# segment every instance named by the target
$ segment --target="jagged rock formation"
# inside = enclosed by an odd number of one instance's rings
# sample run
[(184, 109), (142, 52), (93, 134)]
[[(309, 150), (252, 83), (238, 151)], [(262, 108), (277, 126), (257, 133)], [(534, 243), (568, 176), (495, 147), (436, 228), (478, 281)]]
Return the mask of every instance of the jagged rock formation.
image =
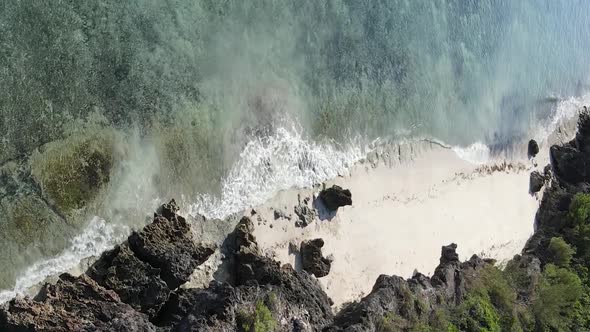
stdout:
[(156, 327), (148, 319), (154, 319), (172, 291), (187, 281), (195, 267), (203, 263), (214, 251), (214, 246), (207, 244), (198, 244), (194, 242), (192, 232), (186, 220), (176, 214), (177, 208), (174, 201), (159, 208), (152, 223), (139, 232), (132, 233), (127, 242), (106, 253), (88, 270), (86, 275), (75, 277), (67, 274), (61, 275), (56, 285), (46, 284), (35, 298), (18, 298), (11, 301), (0, 312), (0, 330), (15, 331), (156, 331)]
[(19, 331), (43, 331), (52, 332), (75, 331), (124, 331), (131, 332), (156, 331), (156, 327), (150, 323), (147, 316), (136, 311), (129, 305), (122, 302), (117, 294), (100, 286), (93, 280), (87, 276), (74, 277), (63, 273), (55, 285), (46, 284), (34, 299), (26, 298), (17, 298), (9, 302), (7, 306), (0, 311), (0, 330), (8, 332)]
[(267, 324), (281, 330), (320, 330), (332, 322), (332, 303), (317, 281), (305, 272), (296, 271), (289, 265), (282, 266), (262, 254), (253, 235), (254, 226), (250, 218), (243, 218), (228, 237), (223, 251), (227, 254), (231, 279), (226, 284), (213, 281), (207, 289), (182, 289), (178, 287), (187, 281), (193, 269), (204, 262), (213, 252), (213, 245), (195, 244), (190, 228), (185, 219), (176, 214), (177, 209), (173, 201), (159, 209), (152, 223), (129, 237), (128, 241), (107, 252), (83, 275), (79, 277), (63, 274), (55, 285), (47, 284), (35, 298), (15, 298), (0, 309), (0, 331), (229, 331), (239, 329), (246, 330), (257, 324)]
[(340, 186), (334, 185), (330, 188), (325, 189), (320, 192), (318, 197), (322, 200), (326, 208), (332, 211), (336, 211), (340, 207), (348, 205), (352, 205), (352, 201), (351, 194), (350, 190), (341, 188)]
[(303, 241), (300, 246), (300, 250), (302, 266), (304, 270), (314, 275), (319, 278), (326, 276), (329, 274), (331, 267), (331, 260), (327, 258), (323, 257), (321, 248), (324, 246), (324, 241), (320, 238), (308, 241)]
[(540, 191), (545, 183), (545, 176), (541, 175), (538, 171), (534, 171), (530, 173), (529, 188), (529, 192), (532, 193), (536, 193)]
[(300, 204), (294, 207), (294, 212), (295, 214), (298, 218), (294, 224), (298, 227), (306, 227), (313, 222), (313, 221), (317, 216), (318, 215), (315, 209), (311, 208), (305, 204)]
[(461, 302), (471, 281), (477, 278), (480, 272), (487, 266), (492, 265), (492, 261), (486, 261), (474, 256), (468, 261), (461, 263), (456, 252), (457, 245), (442, 246), (440, 264), (436, 269), (432, 279), (417, 272), (411, 279), (406, 280), (400, 277), (381, 275), (377, 280), (370, 294), (357, 303), (349, 305), (336, 315), (334, 323), (327, 331), (373, 331), (383, 329), (383, 318), (393, 315), (399, 318), (393, 330), (406, 330), (418, 322), (424, 322), (429, 325), (436, 325), (437, 318), (434, 314), (438, 309), (455, 305)]
[(244, 217), (230, 236), (232, 240), (227, 249), (233, 256), (231, 267), (235, 278), (231, 283), (221, 284), (213, 281), (207, 289), (182, 289), (175, 292), (161, 312), (157, 324), (161, 326), (174, 326), (177, 331), (217, 331), (248, 330), (252, 320), (260, 320), (259, 312), (268, 310), (265, 323), (273, 326), (279, 331), (295, 331), (297, 326), (306, 326), (312, 331), (317, 331), (330, 324), (332, 320), (331, 302), (317, 281), (305, 272), (296, 271), (289, 265), (281, 266), (276, 262), (262, 255), (253, 235), (254, 226), (250, 218)]

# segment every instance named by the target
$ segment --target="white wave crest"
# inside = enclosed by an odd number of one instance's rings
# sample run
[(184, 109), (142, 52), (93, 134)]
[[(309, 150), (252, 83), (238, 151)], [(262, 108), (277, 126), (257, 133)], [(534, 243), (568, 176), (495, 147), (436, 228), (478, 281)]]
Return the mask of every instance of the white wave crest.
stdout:
[(129, 232), (128, 228), (125, 226), (109, 224), (95, 216), (81, 234), (72, 239), (70, 247), (66, 249), (60, 254), (55, 257), (35, 263), (20, 275), (13, 290), (0, 291), (0, 304), (8, 301), (18, 295), (24, 295), (32, 287), (42, 282), (48, 277), (53, 276), (72, 269), (78, 266), (83, 259), (99, 255), (105, 251), (112, 248), (116, 244), (123, 241), (125, 237)]
[(477, 143), (472, 144), (467, 147), (453, 147), (452, 150), (456, 153), (458, 157), (468, 162), (475, 164), (484, 164), (490, 161), (491, 152), (488, 146), (480, 142), (475, 142)]
[(576, 116), (583, 106), (590, 106), (590, 93), (587, 93), (579, 97), (570, 97), (559, 102), (556, 107), (554, 114), (546, 124), (538, 126), (534, 137), (537, 141), (542, 142), (546, 140), (552, 133), (556, 131), (562, 121), (570, 119)]
[(241, 154), (239, 160), (232, 168), (227, 177), (223, 180), (221, 196), (216, 198), (205, 194), (189, 207), (189, 214), (200, 214), (214, 218), (222, 218), (228, 215), (263, 203), (279, 190), (295, 187), (309, 187), (328, 179), (347, 174), (349, 168), (365, 156), (365, 150), (359, 143), (351, 142), (340, 150), (329, 144), (321, 144), (305, 139), (294, 129), (279, 128), (274, 136), (254, 139), (247, 144)]

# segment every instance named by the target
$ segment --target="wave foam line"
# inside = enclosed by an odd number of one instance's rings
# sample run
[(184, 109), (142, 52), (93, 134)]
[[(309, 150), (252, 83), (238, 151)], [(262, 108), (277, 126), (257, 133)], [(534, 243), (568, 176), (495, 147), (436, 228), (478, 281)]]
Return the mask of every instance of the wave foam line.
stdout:
[(541, 142), (546, 140), (559, 126), (562, 121), (571, 119), (577, 115), (584, 105), (585, 106), (590, 105), (590, 93), (587, 93), (579, 97), (570, 97), (559, 102), (553, 115), (547, 124), (539, 126), (534, 136), (537, 141)]
[(349, 168), (366, 156), (366, 150), (357, 142), (351, 142), (342, 149), (338, 149), (329, 144), (321, 144), (305, 139), (295, 130), (279, 128), (274, 136), (254, 139), (247, 144), (241, 154), (238, 162), (233, 166), (228, 175), (222, 182), (222, 191), (220, 197), (213, 197), (209, 195), (204, 195), (198, 198), (189, 208), (189, 213), (193, 215), (198, 213), (211, 218), (222, 218), (228, 215), (263, 203), (279, 190), (283, 189), (309, 187), (335, 177), (348, 174)]
[(94, 217), (84, 231), (84, 232), (72, 239), (70, 247), (65, 250), (60, 254), (52, 258), (38, 262), (30, 267), (17, 278), (15, 286), (13, 290), (0, 291), (0, 304), (4, 303), (19, 295), (25, 295), (29, 289), (41, 283), (48, 277), (56, 275), (75, 268), (79, 265), (82, 260), (91, 257), (97, 256), (110, 249), (118, 243), (122, 242), (129, 231), (125, 226), (109, 224), (97, 217)]

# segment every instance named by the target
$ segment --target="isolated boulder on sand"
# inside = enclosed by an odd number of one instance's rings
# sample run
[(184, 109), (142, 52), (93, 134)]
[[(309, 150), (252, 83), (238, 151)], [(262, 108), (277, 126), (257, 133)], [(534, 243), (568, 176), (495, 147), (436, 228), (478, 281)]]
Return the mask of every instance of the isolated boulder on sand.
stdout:
[(533, 139), (531, 139), (528, 144), (528, 156), (531, 157), (535, 157), (539, 152), (539, 147), (537, 142)]
[(303, 269), (319, 278), (326, 276), (329, 274), (331, 267), (331, 262), (328, 258), (323, 257), (321, 249), (324, 245), (323, 239), (319, 238), (313, 240), (307, 241), (303, 241), (301, 244), (300, 249), (302, 265)]
[(320, 192), (319, 197), (327, 208), (332, 211), (334, 211), (343, 206), (352, 205), (352, 201), (351, 194), (350, 190), (346, 189), (336, 185), (333, 185), (331, 188), (325, 189)]

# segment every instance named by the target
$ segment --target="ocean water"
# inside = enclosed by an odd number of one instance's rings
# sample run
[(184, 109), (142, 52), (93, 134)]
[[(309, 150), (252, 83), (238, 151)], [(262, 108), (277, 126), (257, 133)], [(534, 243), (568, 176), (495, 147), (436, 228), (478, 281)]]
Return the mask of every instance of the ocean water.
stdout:
[[(1, 302), (55, 274), (73, 268), (81, 260), (99, 254), (145, 223), (146, 217), (158, 204), (173, 197), (180, 202), (184, 213), (219, 218), (265, 201), (278, 190), (293, 187), (307, 187), (348, 172), (350, 166), (364, 158), (377, 138), (402, 139), (429, 137), (445, 142), (462, 158), (474, 163), (485, 163), (495, 149), (532, 137), (542, 141), (561, 118), (572, 117), (588, 100), (590, 60), (590, 2), (579, 0), (396, 0), (388, 1), (238, 0), (94, 1), (57, 0), (46, 3), (32, 0), (6, 0), (0, 6), (0, 166), (22, 170), (17, 181), (0, 180), (0, 260), (6, 268), (0, 275)], [(35, 171), (36, 163), (78, 155), (78, 143), (104, 136), (109, 132), (109, 181), (83, 200), (85, 204), (62, 210), (48, 184)], [(40, 240), (10, 212), (15, 197), (28, 197), (30, 191), (64, 214), (66, 232), (54, 231)], [(71, 169), (44, 168), (67, 184)], [(28, 253), (15, 258), (13, 252)]]

